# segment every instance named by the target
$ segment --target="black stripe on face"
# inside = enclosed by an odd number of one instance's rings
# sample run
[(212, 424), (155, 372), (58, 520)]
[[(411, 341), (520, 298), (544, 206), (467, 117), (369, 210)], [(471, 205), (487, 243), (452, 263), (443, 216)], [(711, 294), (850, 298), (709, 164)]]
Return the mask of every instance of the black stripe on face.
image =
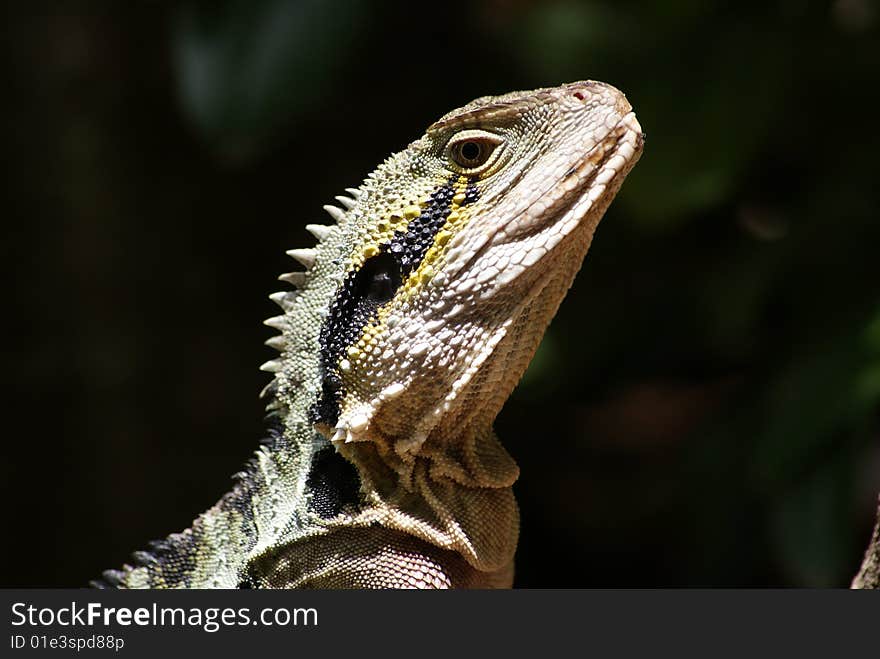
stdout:
[[(395, 231), (390, 241), (381, 245), (378, 254), (366, 260), (358, 270), (349, 272), (339, 289), (322, 326), (319, 337), (322, 390), (309, 413), (311, 422), (333, 426), (337, 423), (344, 394), (342, 380), (338, 371), (338, 363), (348, 347), (357, 343), (368, 323), (376, 321), (379, 309), (392, 299), (403, 282), (422, 262), (436, 235), (444, 225), (451, 211), (457, 176), (453, 177), (430, 195), (419, 216), (410, 221), (405, 231)], [(478, 194), (475, 183), (471, 181), (467, 187), (462, 207), (477, 200)]]
[(311, 422), (335, 425), (338, 420), (339, 406), (343, 396), (343, 387), (337, 364), (347, 348), (358, 341), (366, 324), (375, 319), (381, 305), (391, 300), (403, 281), (400, 262), (385, 250), (375, 256), (370, 258), (356, 271), (350, 272), (339, 289), (319, 334), (320, 364), (322, 379), (322, 389), (318, 399), (309, 412)]

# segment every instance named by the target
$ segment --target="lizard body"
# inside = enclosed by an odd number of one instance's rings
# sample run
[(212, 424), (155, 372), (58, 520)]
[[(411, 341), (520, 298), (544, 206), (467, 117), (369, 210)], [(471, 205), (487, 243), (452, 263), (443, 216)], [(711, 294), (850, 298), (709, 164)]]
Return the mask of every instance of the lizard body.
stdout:
[(269, 436), (227, 494), (187, 529), (134, 554), (134, 564), (107, 571), (95, 585), (129, 587), (510, 587), (520, 519), (512, 490), (519, 469), (492, 432), (493, 421), (526, 368), (584, 258), (598, 222), (641, 152), (644, 137), (628, 102), (615, 88), (592, 81), (480, 99), (442, 117), (419, 139), (383, 163), (335, 207), (325, 207), (335, 222), (306, 227), (319, 241), (315, 248), (289, 251), (306, 269), (280, 276), (295, 289), (271, 295), (285, 313), (265, 322), (281, 334), (267, 341), (281, 356), (261, 367), (275, 376), (264, 392), (271, 421)]

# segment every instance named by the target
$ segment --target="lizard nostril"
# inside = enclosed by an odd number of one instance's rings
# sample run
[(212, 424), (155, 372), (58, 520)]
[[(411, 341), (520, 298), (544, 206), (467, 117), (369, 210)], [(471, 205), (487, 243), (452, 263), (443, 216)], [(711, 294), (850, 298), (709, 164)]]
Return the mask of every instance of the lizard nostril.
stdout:
[(577, 91), (573, 93), (574, 97), (581, 101), (585, 101), (585, 97), (584, 95), (581, 91)]

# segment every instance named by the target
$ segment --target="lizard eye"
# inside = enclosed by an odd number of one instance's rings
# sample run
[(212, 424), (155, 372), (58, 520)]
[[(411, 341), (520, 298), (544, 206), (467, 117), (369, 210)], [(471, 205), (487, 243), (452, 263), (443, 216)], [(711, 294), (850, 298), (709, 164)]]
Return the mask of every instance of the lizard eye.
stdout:
[(499, 148), (503, 143), (503, 139), (494, 134), (478, 130), (465, 130), (453, 136), (448, 143), (446, 149), (447, 157), (454, 169), (470, 174), (481, 173), (489, 168), (497, 159)]
[(476, 140), (468, 140), (456, 144), (452, 151), (456, 163), (464, 167), (471, 168), (483, 164), (489, 154), (489, 150), (484, 148), (483, 144)]

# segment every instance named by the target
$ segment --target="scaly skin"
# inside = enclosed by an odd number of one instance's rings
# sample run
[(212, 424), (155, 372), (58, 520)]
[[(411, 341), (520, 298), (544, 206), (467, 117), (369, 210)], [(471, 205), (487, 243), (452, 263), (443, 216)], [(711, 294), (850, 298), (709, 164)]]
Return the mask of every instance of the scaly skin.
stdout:
[(512, 582), (519, 521), (512, 488), (519, 469), (492, 432), (493, 421), (527, 366), (583, 260), (599, 220), (642, 151), (643, 135), (629, 104), (618, 90), (598, 82), (579, 82), (560, 87), (482, 98), (442, 117), (419, 139), (381, 164), (350, 197), (337, 197), (344, 208), (326, 207), (335, 224), (307, 227), (319, 240), (317, 247), (289, 252), (307, 269), (280, 277), (298, 289), (271, 296), (285, 313), (266, 322), (282, 334), (267, 342), (281, 351), (280, 358), (263, 366), (275, 376), (266, 392), (274, 427), (235, 487), (184, 531), (135, 554), (136, 565), (105, 573), (100, 585), (142, 587), (508, 587)]

